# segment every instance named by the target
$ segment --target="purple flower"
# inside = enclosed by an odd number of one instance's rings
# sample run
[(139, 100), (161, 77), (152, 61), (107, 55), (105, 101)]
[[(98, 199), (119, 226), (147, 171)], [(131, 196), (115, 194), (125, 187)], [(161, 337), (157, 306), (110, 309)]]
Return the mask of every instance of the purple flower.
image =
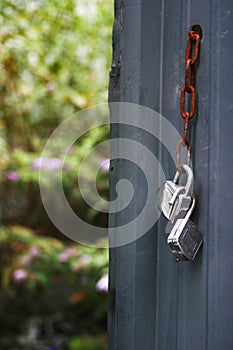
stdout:
[(24, 281), (28, 278), (28, 274), (27, 271), (26, 271), (22, 269), (18, 269), (14, 271), (12, 275), (14, 281), (16, 282), (20, 282)]
[(24, 266), (29, 266), (31, 264), (32, 260), (31, 256), (27, 255), (24, 256), (23, 256), (19, 259), (19, 263)]
[(74, 248), (71, 247), (66, 249), (59, 255), (59, 261), (63, 263), (67, 262), (70, 258), (75, 256), (76, 254), (76, 252)]
[(73, 271), (77, 271), (76, 272), (82, 269), (82, 268), (90, 263), (92, 259), (91, 258), (89, 255), (85, 255), (85, 254), (81, 256), (79, 260), (75, 261), (72, 265), (72, 266)]
[(38, 247), (34, 246), (30, 248), (29, 253), (30, 254), (25, 255), (21, 257), (20, 256), (19, 263), (24, 266), (28, 266), (32, 263), (35, 258), (39, 257), (41, 253), (40, 254), (40, 249)]
[(5, 175), (8, 180), (13, 182), (17, 182), (20, 178), (20, 175), (15, 171), (10, 171), (5, 174)]
[(56, 84), (54, 82), (50, 82), (47, 86), (48, 91), (54, 91), (56, 88)]
[(35, 169), (53, 170), (57, 170), (62, 169), (63, 165), (63, 161), (60, 159), (59, 158), (39, 157), (40, 158), (36, 158), (32, 164), (32, 168)]
[(81, 259), (80, 259), (83, 264), (86, 265), (90, 263), (91, 261), (92, 260), (90, 255), (85, 254), (83, 255), (82, 255)]
[(101, 168), (104, 172), (108, 172), (109, 171), (110, 163), (110, 159), (105, 157), (103, 157), (99, 159), (99, 163)]
[(40, 255), (40, 249), (38, 247), (34, 246), (31, 247), (29, 252), (31, 257), (34, 258), (39, 257)]
[(97, 282), (96, 287), (97, 291), (102, 292), (108, 292), (108, 275), (106, 274), (104, 275), (103, 275), (101, 279)]

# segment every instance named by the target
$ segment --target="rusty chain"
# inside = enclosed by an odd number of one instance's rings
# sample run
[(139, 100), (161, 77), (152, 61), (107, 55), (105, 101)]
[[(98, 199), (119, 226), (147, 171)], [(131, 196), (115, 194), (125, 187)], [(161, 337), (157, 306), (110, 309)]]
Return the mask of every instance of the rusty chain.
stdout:
[[(187, 147), (187, 163), (189, 162), (190, 156), (191, 145), (188, 139), (189, 123), (190, 119), (192, 119), (195, 114), (196, 110), (196, 101), (195, 78), (195, 69), (197, 60), (198, 60), (200, 48), (201, 32), (198, 26), (194, 26), (189, 32), (186, 52), (186, 56), (185, 60), (186, 62), (185, 79), (185, 84), (181, 91), (180, 102), (180, 113), (184, 121), (184, 129), (183, 138), (178, 142), (177, 151), (177, 165), (176, 163), (177, 169), (181, 172), (183, 172), (181, 168), (179, 163), (180, 157), (181, 145)], [(186, 94), (191, 94), (190, 111), (185, 111)], [(199, 33), (193, 29), (194, 27), (198, 27)]]

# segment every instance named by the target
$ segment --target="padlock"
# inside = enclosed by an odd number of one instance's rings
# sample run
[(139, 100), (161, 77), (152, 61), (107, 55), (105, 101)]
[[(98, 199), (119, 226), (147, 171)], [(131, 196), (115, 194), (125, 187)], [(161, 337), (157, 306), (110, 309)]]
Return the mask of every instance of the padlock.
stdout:
[(179, 194), (183, 192), (184, 192), (185, 188), (184, 186), (179, 185), (174, 182), (170, 180), (169, 180), (164, 183), (164, 186), (162, 194), (162, 199), (160, 204), (160, 208), (164, 215), (169, 221), (171, 217), (173, 209), (174, 209), (174, 205), (176, 201)]
[[(184, 164), (179, 166), (184, 170), (187, 175), (187, 178), (184, 192), (181, 192), (177, 197), (174, 203), (170, 219), (171, 223), (173, 223), (179, 218), (184, 218), (186, 214), (190, 207), (192, 201), (193, 187), (193, 172), (190, 166)], [(178, 170), (173, 181), (178, 182), (180, 178), (181, 174)]]
[(191, 196), (193, 188), (193, 173), (191, 168), (187, 165), (181, 165), (187, 175), (187, 180), (185, 186), (178, 184), (181, 174), (178, 170), (172, 182), (171, 180), (165, 182), (160, 207), (165, 217), (172, 223), (178, 218), (183, 218), (188, 210), (190, 206), (191, 202)]
[(172, 230), (167, 239), (167, 242), (173, 254), (175, 255), (176, 261), (185, 260), (193, 261), (198, 252), (201, 245), (202, 245), (203, 239), (201, 234), (196, 225), (189, 219), (191, 215), (195, 205), (195, 199), (193, 194), (192, 197), (192, 202), (191, 206), (186, 215), (185, 218), (177, 220)]

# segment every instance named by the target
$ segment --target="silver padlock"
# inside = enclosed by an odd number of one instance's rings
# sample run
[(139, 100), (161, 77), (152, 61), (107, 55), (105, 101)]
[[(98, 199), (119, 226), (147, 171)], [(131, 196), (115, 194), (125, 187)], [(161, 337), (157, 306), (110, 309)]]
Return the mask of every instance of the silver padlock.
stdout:
[[(187, 176), (187, 178), (184, 192), (180, 193), (176, 199), (175, 204), (174, 202), (173, 208), (170, 219), (171, 223), (174, 223), (177, 219), (184, 218), (191, 205), (193, 192), (193, 172), (190, 166), (183, 164), (184, 165), (180, 165), (180, 166), (184, 171)], [(180, 178), (181, 174), (178, 170), (177, 172), (173, 181), (174, 181), (178, 182)]]
[(183, 218), (190, 206), (191, 202), (191, 196), (193, 189), (193, 174), (192, 170), (189, 165), (181, 165), (181, 166), (186, 174), (187, 174), (187, 178), (185, 186), (178, 184), (181, 176), (181, 172), (177, 171), (172, 182), (171, 180), (165, 182), (160, 207), (165, 217), (173, 224), (177, 218)]
[(186, 215), (185, 218), (177, 220), (172, 230), (167, 239), (168, 244), (177, 261), (186, 260), (193, 261), (199, 250), (202, 244), (203, 240), (202, 236), (195, 224), (189, 219), (191, 215), (195, 206), (195, 199), (193, 194), (192, 196), (192, 202), (191, 206)]
[(174, 206), (175, 202), (176, 201), (179, 194), (183, 192), (184, 192), (185, 188), (184, 186), (179, 185), (174, 182), (170, 180), (169, 180), (164, 183), (163, 193), (162, 191), (162, 197), (160, 205), (160, 208), (165, 217), (169, 220), (170, 220)]

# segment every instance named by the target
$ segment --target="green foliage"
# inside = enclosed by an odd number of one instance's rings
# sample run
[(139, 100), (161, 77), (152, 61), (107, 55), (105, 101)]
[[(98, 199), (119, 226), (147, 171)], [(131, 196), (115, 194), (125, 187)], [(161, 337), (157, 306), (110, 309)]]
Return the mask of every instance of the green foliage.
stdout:
[(95, 338), (88, 336), (87, 337), (79, 338), (74, 338), (71, 342), (69, 350), (102, 350), (107, 349), (106, 342), (103, 338)]
[[(0, 265), (2, 266), (0, 278), (0, 291), (2, 296), (0, 300), (0, 326), (2, 334), (0, 345), (2, 349), (4, 338), (8, 339), (10, 334), (11, 343), (21, 333), (27, 334), (32, 319), (37, 321), (35, 328), (40, 329), (45, 321), (51, 324), (50, 328), (60, 327), (60, 333), (66, 335), (63, 329), (65, 324), (69, 329), (69, 335), (81, 334), (88, 331), (92, 333), (102, 332), (106, 325), (106, 299), (103, 294), (96, 289), (96, 283), (107, 271), (108, 260), (107, 251), (81, 246), (76, 244), (68, 245), (54, 238), (39, 237), (24, 227), (14, 226), (12, 227), (1, 227), (0, 234)], [(50, 336), (52, 342), (56, 335), (54, 330)], [(14, 334), (11, 333), (14, 328)]]
[(1, 76), (0, 87), (2, 107), (0, 113), (1, 121), (1, 133), (5, 139), (2, 143), (2, 147), (21, 147), (25, 150), (33, 151), (38, 150), (57, 125), (65, 118), (85, 107), (98, 103), (106, 102), (107, 98), (108, 70), (110, 65), (111, 41), (112, 3), (107, 0), (78, 0), (51, 1), (41, 0), (28, 2), (28, 1), (2, 0), (0, 7), (0, 40), (1, 44), (0, 59), (0, 70)]
[[(68, 117), (84, 108), (107, 102), (108, 73), (111, 57), (111, 36), (113, 16), (113, 2), (109, 0), (32, 0), (1, 0), (0, 5), (0, 190), (1, 195), (0, 258), (0, 326), (1, 332), (0, 349), (41, 349), (53, 345), (57, 337), (55, 330), (64, 340), (65, 345), (60, 345), (59, 350), (66, 349), (70, 338), (77, 335), (83, 342), (81, 348), (92, 349), (91, 339), (81, 337), (89, 332), (95, 337), (97, 333), (102, 333), (106, 326), (106, 295), (99, 293), (96, 289), (96, 283), (107, 271), (107, 255), (106, 251), (69, 243), (51, 224), (43, 208), (40, 198), (39, 189), (38, 162), (48, 138), (57, 126)], [(100, 216), (86, 207), (81, 198), (77, 182), (77, 172), (83, 157), (100, 141), (108, 137), (109, 129), (107, 127), (94, 130), (83, 136), (67, 156), (64, 170), (65, 174), (63, 183), (65, 192), (72, 208), (84, 218), (106, 226), (106, 216)], [(106, 199), (108, 195), (108, 174), (100, 170), (98, 174), (98, 190)], [(25, 339), (19, 343), (18, 337), (29, 333), (30, 324), (39, 332), (37, 338), (42, 339), (38, 346), (32, 339)], [(44, 328), (53, 329), (52, 334), (46, 331), (49, 339), (46, 344), (40, 334)], [(76, 349), (80, 344), (74, 339), (71, 345)], [(96, 345), (101, 341), (94, 337)], [(56, 171), (54, 171), (54, 182), (56, 182)], [(87, 176), (87, 186), (91, 179)]]
[[(90, 2), (86, 0), (66, 0), (61, 2), (40, 0), (30, 2), (21, 0), (2, 0), (0, 7), (0, 42), (1, 46), (0, 55), (0, 149), (2, 156), (0, 160), (0, 185), (2, 189), (1, 193), (4, 204), (2, 215), (3, 222), (7, 224), (13, 221), (23, 225), (29, 207), (31, 214), (28, 224), (32, 228), (38, 225), (38, 221), (47, 223), (46, 218), (42, 218), (44, 209), (33, 199), (39, 194), (38, 189), (39, 178), (37, 169), (33, 168), (34, 161), (39, 158), (46, 142), (54, 129), (65, 119), (81, 109), (107, 100), (108, 71), (110, 64), (111, 46), (112, 2), (108, 0), (94, 0)], [(77, 175), (80, 162), (87, 152), (101, 140), (105, 139), (109, 133), (109, 127), (94, 130), (86, 135), (73, 148), (66, 161), (69, 170), (64, 178), (65, 191), (72, 207), (77, 211), (77, 207), (85, 207), (82, 211), (88, 220), (96, 218), (97, 212), (86, 208), (81, 198), (77, 183)], [(107, 199), (108, 183), (108, 175), (103, 173), (98, 179), (99, 189), (103, 196)], [(9, 173), (16, 172), (17, 180), (6, 179)], [(41, 227), (40, 231), (44, 232), (47, 228)], [(107, 221), (104, 217), (101, 221)]]
[[(48, 288), (48, 283), (52, 284), (54, 275), (63, 277), (76, 288), (76, 283), (79, 288), (84, 288), (86, 283), (93, 288), (100, 277), (107, 272), (107, 265), (108, 261), (107, 250), (101, 250), (96, 248), (74, 244), (68, 246), (59, 240), (51, 237), (37, 237), (34, 232), (24, 227), (18, 226), (0, 227), (0, 234), (1, 266), (5, 265), (8, 271), (12, 272), (18, 269), (24, 269), (27, 273), (26, 284), (30, 283), (30, 289), (39, 286)], [(74, 273), (79, 277), (84, 273), (87, 281), (80, 284), (74, 277)], [(14, 284), (8, 272), (8, 280), (4, 279), (8, 287)], [(1, 283), (1, 289), (5, 286)], [(3, 263), (8, 261), (8, 265)], [(15, 285), (17, 287), (17, 278)]]

